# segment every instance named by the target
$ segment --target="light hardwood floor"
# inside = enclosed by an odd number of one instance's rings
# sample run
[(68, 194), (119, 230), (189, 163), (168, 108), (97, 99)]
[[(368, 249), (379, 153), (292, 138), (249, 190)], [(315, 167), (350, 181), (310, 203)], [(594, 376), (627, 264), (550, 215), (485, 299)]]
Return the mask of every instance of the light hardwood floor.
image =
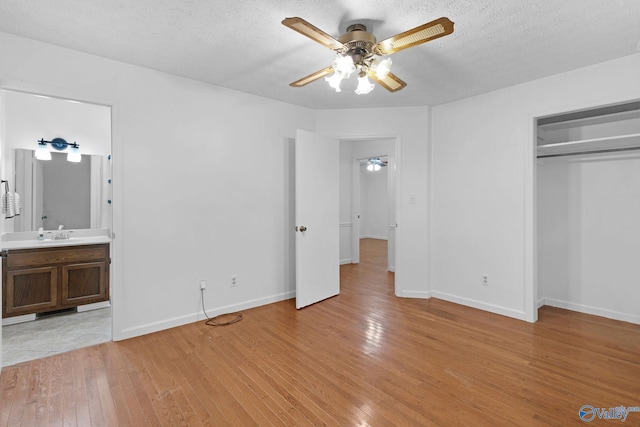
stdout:
[[(393, 296), (393, 275), (386, 272), (386, 258), (379, 249), (372, 249), (364, 242), (362, 264), (341, 266), (341, 295), (298, 311), (291, 300), (244, 311), (244, 321), (225, 327), (210, 327), (201, 322), (120, 342), (110, 342), (2, 369), (0, 384), (0, 425), (79, 425), (158, 426), (162, 425), (261, 426), (275, 425), (384, 426), (470, 425), (475, 426), (585, 425), (578, 417), (579, 408), (586, 404), (601, 408), (640, 405), (640, 326), (552, 308), (542, 308), (536, 325), (437, 300), (400, 299)], [(640, 425), (640, 413), (630, 413), (624, 425)], [(378, 263), (366, 257), (369, 251), (377, 253)], [(603, 421), (592, 425), (617, 425), (618, 421)]]

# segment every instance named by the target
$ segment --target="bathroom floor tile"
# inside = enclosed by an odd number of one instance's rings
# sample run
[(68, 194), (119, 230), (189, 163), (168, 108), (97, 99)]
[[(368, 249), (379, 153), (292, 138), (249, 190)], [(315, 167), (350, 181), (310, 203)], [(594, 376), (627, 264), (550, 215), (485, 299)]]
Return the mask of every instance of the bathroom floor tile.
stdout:
[(42, 318), (33, 321), (12, 325), (4, 326), (2, 330), (2, 366), (9, 366), (26, 361), (45, 357), (104, 342), (111, 341), (111, 308), (104, 308), (78, 313), (66, 314)]

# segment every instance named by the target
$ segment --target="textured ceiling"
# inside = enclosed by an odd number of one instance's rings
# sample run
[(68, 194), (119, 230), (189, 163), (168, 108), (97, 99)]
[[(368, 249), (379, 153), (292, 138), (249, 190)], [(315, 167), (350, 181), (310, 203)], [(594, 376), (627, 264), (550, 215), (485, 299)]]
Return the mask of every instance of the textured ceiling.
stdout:
[[(362, 1), (244, 0), (240, 1), (196, 0), (1, 0), (0, 5), (0, 31), (213, 84), (315, 109), (435, 105), (635, 53), (640, 52), (640, 0), (378, 0)], [(281, 24), (282, 18), (298, 16), (337, 38), (353, 23), (362, 22), (380, 40), (443, 16), (455, 22), (454, 34), (393, 54), (393, 72), (407, 83), (407, 88), (392, 94), (378, 86), (368, 95), (355, 95), (355, 77), (343, 83), (343, 91), (335, 94), (322, 79), (301, 88), (290, 88), (289, 83), (332, 64), (334, 53)]]

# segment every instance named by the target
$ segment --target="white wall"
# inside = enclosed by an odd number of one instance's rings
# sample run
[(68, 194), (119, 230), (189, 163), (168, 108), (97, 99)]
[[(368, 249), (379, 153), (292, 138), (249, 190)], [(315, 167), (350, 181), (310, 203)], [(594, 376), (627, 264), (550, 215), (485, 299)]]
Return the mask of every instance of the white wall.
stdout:
[[(0, 77), (3, 87), (30, 87), (34, 91), (80, 100), (113, 105), (114, 232), (113, 286), (114, 338), (121, 339), (194, 321), (201, 318), (199, 279), (207, 280), (206, 303), (211, 315), (293, 297), (290, 235), (294, 230), (290, 218), (290, 139), (297, 128), (314, 130), (314, 111), (157, 72), (0, 33)], [(229, 277), (233, 274), (238, 276), (238, 286), (231, 289)]]
[[(535, 175), (533, 155), (535, 142), (533, 122), (536, 117), (621, 102), (640, 98), (640, 54), (626, 57), (432, 108), (431, 205), (431, 295), (441, 298), (522, 319), (536, 320), (536, 304), (534, 250)], [(481, 286), (481, 274), (489, 275), (489, 286)]]
[(538, 278), (540, 303), (633, 322), (640, 323), (640, 288), (637, 281), (640, 276), (640, 221), (640, 155), (636, 152), (614, 154), (588, 155), (543, 159), (538, 160), (537, 176), (538, 212)]
[(68, 143), (77, 142), (80, 146), (81, 154), (109, 155), (111, 148), (111, 109), (107, 106), (83, 103), (13, 91), (4, 91), (6, 120), (5, 132), (6, 138), (6, 149), (21, 148), (35, 150), (39, 139), (51, 140), (57, 137), (64, 138)]
[(361, 217), (360, 234), (360, 238), (369, 238), (387, 240), (389, 232), (389, 210), (388, 206), (389, 202), (388, 191), (388, 168), (384, 167), (377, 171), (367, 171), (366, 164), (360, 165), (360, 213)]
[[(396, 293), (401, 296), (427, 298), (428, 294), (427, 279), (428, 274), (427, 259), (428, 220), (427, 211), (428, 190), (427, 159), (428, 145), (429, 107), (409, 107), (405, 108), (376, 108), (356, 110), (321, 110), (317, 112), (317, 133), (337, 137), (342, 139), (357, 138), (371, 140), (382, 138), (389, 139), (400, 138), (399, 172), (396, 177), (400, 184), (401, 191), (399, 195), (400, 215), (397, 219), (396, 241), (399, 243), (400, 259), (396, 260)], [(416, 203), (409, 204), (410, 194), (414, 194)]]

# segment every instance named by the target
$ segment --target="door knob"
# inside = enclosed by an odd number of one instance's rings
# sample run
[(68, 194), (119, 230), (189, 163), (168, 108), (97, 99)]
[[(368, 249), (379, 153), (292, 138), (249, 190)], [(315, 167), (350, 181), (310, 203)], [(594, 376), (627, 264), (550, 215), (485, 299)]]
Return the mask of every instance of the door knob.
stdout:
[(308, 228), (304, 226), (300, 226), (299, 230), (301, 231), (299, 232), (305, 232), (307, 229)]

